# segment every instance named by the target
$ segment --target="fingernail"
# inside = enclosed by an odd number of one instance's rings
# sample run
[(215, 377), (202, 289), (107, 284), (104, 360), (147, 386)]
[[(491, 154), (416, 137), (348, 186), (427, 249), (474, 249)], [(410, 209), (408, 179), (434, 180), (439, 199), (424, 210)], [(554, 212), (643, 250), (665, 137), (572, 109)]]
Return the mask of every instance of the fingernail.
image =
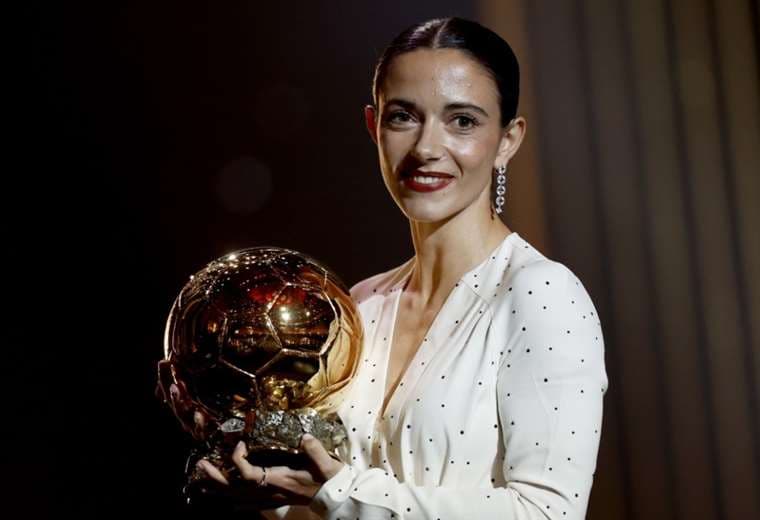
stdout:
[(302, 438), (304, 439), (302, 440), (310, 440), (314, 438), (311, 434), (307, 433), (305, 433)]

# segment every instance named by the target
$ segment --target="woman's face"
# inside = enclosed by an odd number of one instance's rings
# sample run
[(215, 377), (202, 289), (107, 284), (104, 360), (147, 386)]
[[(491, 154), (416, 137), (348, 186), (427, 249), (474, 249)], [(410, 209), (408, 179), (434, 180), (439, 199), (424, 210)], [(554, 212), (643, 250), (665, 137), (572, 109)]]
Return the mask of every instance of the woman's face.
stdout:
[(495, 165), (505, 165), (519, 145), (524, 122), (520, 123), (517, 137), (500, 126), (500, 114), (496, 84), (483, 66), (461, 51), (454, 49), (419, 49), (395, 57), (389, 65), (386, 77), (379, 90), (377, 113), (371, 105), (365, 109), (368, 129), (377, 145), (384, 182), (395, 201), (407, 218), (418, 221), (434, 222), (449, 218), (474, 205), (482, 207), (488, 213), (490, 205), (490, 183)]

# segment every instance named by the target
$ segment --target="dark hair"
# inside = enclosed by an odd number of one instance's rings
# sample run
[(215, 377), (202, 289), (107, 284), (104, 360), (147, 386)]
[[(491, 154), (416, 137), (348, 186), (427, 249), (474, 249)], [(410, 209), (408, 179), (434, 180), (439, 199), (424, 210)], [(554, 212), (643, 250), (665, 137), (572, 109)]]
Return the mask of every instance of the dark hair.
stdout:
[(519, 65), (513, 50), (506, 41), (489, 29), (476, 22), (456, 17), (433, 19), (413, 25), (402, 32), (385, 48), (376, 65), (372, 89), (373, 101), (377, 105), (379, 93), (391, 62), (398, 55), (422, 48), (433, 49), (458, 49), (468, 54), (487, 70), (496, 84), (499, 96), (501, 127), (506, 126), (516, 115), (519, 93)]

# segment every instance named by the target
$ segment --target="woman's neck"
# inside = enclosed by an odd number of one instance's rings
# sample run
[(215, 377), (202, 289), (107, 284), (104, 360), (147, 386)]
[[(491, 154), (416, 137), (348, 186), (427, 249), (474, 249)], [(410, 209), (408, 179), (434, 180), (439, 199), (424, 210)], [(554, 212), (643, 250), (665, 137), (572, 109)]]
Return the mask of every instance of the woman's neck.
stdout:
[(404, 291), (414, 295), (420, 308), (444, 300), (453, 286), (464, 274), (478, 265), (512, 232), (499, 218), (491, 219), (489, 213), (485, 218), (467, 215), (467, 211), (476, 209), (471, 207), (445, 222), (429, 223), (411, 221), (410, 226), (415, 252), (415, 260), (412, 273)]

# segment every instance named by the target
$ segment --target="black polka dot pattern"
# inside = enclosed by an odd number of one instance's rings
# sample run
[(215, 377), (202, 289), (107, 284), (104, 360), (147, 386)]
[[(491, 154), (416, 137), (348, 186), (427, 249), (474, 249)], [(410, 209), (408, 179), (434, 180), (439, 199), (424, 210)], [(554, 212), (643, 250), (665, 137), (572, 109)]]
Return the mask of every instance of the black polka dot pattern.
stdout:
[[(349, 431), (349, 443), (342, 458), (351, 462), (321, 487), (312, 504), (329, 518), (519, 518), (506, 485), (511, 480), (522, 481), (519, 492), (525, 495), (523, 503), (534, 517), (583, 518), (593, 479), (600, 436), (602, 401), (608, 385), (605, 369), (601, 325), (588, 293), (573, 273), (563, 265), (548, 259), (513, 232), (479, 265), (467, 272), (456, 284), (404, 367), (396, 389), (385, 399), (387, 369), (400, 295), (411, 271), (412, 262), (354, 285), (351, 290), (365, 325), (365, 351), (355, 377), (340, 406), (340, 414)], [(493, 453), (483, 446), (499, 446)]]

